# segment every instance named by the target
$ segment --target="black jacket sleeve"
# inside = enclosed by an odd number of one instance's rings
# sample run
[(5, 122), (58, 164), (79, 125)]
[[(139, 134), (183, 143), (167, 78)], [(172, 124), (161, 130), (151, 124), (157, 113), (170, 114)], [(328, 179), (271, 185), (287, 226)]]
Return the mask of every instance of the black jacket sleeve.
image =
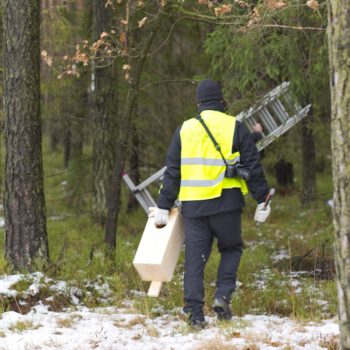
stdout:
[(157, 204), (159, 208), (164, 209), (170, 209), (173, 205), (178, 195), (179, 189), (180, 189), (181, 175), (180, 164), (181, 166), (181, 146), (180, 131), (180, 127), (178, 127), (174, 134), (172, 141), (168, 149), (166, 160), (166, 169), (163, 180), (163, 184), (160, 191), (160, 195)]
[(261, 140), (263, 136), (262, 133), (258, 132), (255, 132), (251, 133), (251, 135), (253, 139), (254, 143), (256, 143)]
[(259, 153), (256, 147), (252, 136), (243, 124), (238, 121), (236, 123), (234, 137), (233, 152), (240, 151), (240, 162), (243, 167), (250, 170), (251, 174), (251, 178), (247, 183), (249, 189), (254, 199), (259, 203), (264, 202), (269, 191), (269, 188), (264, 175), (262, 167), (260, 163), (260, 158)]

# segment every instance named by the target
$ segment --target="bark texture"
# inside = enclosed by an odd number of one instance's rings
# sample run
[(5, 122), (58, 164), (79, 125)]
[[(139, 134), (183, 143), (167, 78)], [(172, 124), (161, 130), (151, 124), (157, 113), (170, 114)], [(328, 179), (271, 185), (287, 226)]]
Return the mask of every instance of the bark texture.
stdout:
[(5, 145), (6, 149), (5, 164), (5, 191), (4, 200), (6, 247), (6, 256), (16, 269), (30, 269), (35, 268), (48, 260), (48, 244), (46, 227), (45, 204), (43, 184), (42, 152), (41, 145), (40, 94), (40, 0), (4, 0), (4, 65), (5, 69), (4, 86), (5, 116)]
[(312, 129), (310, 126), (310, 119), (313, 116), (309, 116), (302, 121), (302, 147), (303, 171), (302, 196), (301, 200), (303, 205), (311, 203), (315, 200), (316, 194), (316, 161), (315, 144), (315, 140)]
[(329, 51), (331, 74), (332, 126), (332, 145), (334, 196), (333, 220), (335, 235), (335, 247), (337, 278), (338, 300), (338, 312), (340, 323), (340, 335), (341, 349), (350, 349), (350, 214), (350, 110), (350, 0), (331, 0), (328, 2), (329, 10)]
[[(106, 216), (107, 192), (108, 194), (115, 158), (118, 110), (117, 87), (117, 75), (115, 64), (110, 64), (102, 68), (96, 68), (94, 73), (95, 79), (95, 92), (94, 96), (95, 106), (94, 114), (95, 112), (94, 123), (95, 127), (94, 136), (93, 159), (94, 180), (93, 181), (93, 216), (96, 222), (104, 224)], [(106, 6), (106, 1), (94, 0), (94, 16), (96, 41), (102, 32), (108, 32), (112, 23), (113, 15), (111, 6)], [(104, 62), (100, 65), (105, 65), (108, 63)]]

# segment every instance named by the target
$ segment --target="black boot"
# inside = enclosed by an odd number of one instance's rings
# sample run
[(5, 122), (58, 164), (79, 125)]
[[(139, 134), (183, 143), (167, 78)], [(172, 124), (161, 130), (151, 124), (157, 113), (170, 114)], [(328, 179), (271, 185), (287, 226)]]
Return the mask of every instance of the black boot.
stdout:
[(206, 324), (205, 319), (203, 312), (202, 305), (190, 306), (186, 305), (183, 310), (185, 313), (189, 315), (188, 322), (189, 325), (195, 329), (201, 329), (205, 328)]
[(216, 298), (214, 301), (213, 308), (216, 313), (219, 320), (230, 320), (232, 317), (232, 311), (228, 302), (221, 298)]

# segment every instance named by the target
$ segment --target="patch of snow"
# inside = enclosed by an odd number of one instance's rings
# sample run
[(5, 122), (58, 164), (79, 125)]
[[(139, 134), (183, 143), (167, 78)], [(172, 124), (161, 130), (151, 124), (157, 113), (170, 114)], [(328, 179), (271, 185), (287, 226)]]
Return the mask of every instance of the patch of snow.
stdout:
[(61, 215), (62, 216), (50, 216), (48, 219), (52, 221), (59, 221), (65, 219), (65, 216)]
[[(69, 286), (66, 282), (61, 281), (54, 284), (51, 289), (66, 293), (76, 302), (76, 308), (60, 312), (49, 311), (49, 307), (41, 302), (34, 306), (28, 314), (22, 314), (11, 311), (0, 314), (0, 329), (2, 335), (0, 345), (0, 350), (54, 349), (75, 350), (88, 350), (92, 349), (161, 350), (179, 349), (184, 350), (217, 348), (224, 347), (242, 350), (254, 346), (262, 350), (281, 350), (287, 348), (299, 350), (322, 350), (321, 342), (339, 336), (339, 329), (337, 321), (333, 319), (328, 319), (318, 323), (314, 322), (299, 322), (294, 319), (263, 315), (247, 315), (243, 317), (233, 317), (231, 322), (223, 325), (210, 315), (205, 316), (209, 326), (199, 331), (191, 330), (184, 319), (183, 309), (179, 307), (172, 310), (167, 310), (162, 306), (155, 306), (151, 311), (159, 316), (153, 319), (144, 315), (132, 313), (133, 307), (132, 301), (123, 300), (123, 308), (108, 307), (91, 309), (82, 306), (79, 302), (83, 295), (83, 291), (78, 288)], [(11, 295), (11, 286), (24, 278), (33, 282), (28, 290), (38, 290), (42, 284), (52, 280), (45, 278), (40, 272), (28, 275), (0, 276), (0, 294)], [(92, 282), (90, 287), (102, 294), (110, 290), (109, 284), (100, 279), (99, 282)], [(270, 278), (271, 272), (268, 268), (263, 273), (263, 280)], [(131, 294), (144, 297), (145, 293), (134, 289)], [(325, 306), (327, 302), (320, 299), (319, 306)], [(295, 283), (291, 280), (285, 283)], [(21, 321), (21, 328), (17, 325)]]
[(326, 203), (329, 207), (334, 208), (334, 200), (332, 199), (330, 199), (326, 201)]
[(142, 291), (135, 290), (131, 290), (130, 293), (135, 296), (144, 297), (146, 296), (146, 292)]
[(4, 217), (0, 217), (0, 228), (4, 228), (5, 226), (5, 221)]
[(19, 275), (6, 275), (0, 276), (0, 295), (11, 296), (15, 296), (17, 295), (17, 291), (11, 289), (12, 286), (20, 281), (23, 277), (23, 275)]
[(60, 281), (50, 287), (51, 290), (54, 291), (63, 292), (67, 292), (67, 291), (69, 288), (67, 282), (63, 281)]
[[(102, 308), (94, 310), (82, 309), (73, 312), (59, 313), (50, 312), (44, 307), (37, 307), (25, 316), (11, 311), (3, 314), (0, 323), (0, 327), (5, 335), (1, 340), (1, 349), (8, 350), (20, 350), (40, 348), (61, 349), (69, 350), (78, 349), (118, 349), (141, 350), (151, 349), (160, 350), (180, 349), (185, 350), (205, 348), (205, 344), (222, 344), (237, 349), (243, 349), (250, 345), (254, 345), (263, 350), (274, 349), (282, 349), (288, 347), (295, 349), (322, 349), (319, 341), (339, 335), (338, 326), (335, 320), (328, 320), (318, 323), (301, 324), (291, 319), (274, 316), (265, 316), (247, 315), (241, 318), (233, 317), (231, 323), (222, 328), (213, 317), (207, 317), (208, 327), (200, 331), (192, 331), (180, 317), (168, 314), (152, 319), (140, 314), (130, 314), (121, 309), (111, 308)], [(20, 321), (29, 324), (28, 329), (21, 332), (10, 327)]]
[(277, 254), (272, 256), (272, 260), (275, 262), (277, 262), (283, 260), (288, 259), (290, 258), (288, 250), (283, 249), (283, 250), (278, 251), (278, 253)]

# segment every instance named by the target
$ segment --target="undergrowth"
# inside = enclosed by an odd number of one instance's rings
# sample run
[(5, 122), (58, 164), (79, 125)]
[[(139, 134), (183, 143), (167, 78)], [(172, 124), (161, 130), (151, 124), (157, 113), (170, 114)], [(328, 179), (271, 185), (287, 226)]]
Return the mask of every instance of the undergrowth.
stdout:
[[(300, 206), (298, 189), (283, 198), (278, 193), (272, 203), (272, 213), (266, 224), (256, 227), (253, 221), (255, 203), (251, 198), (247, 198), (247, 205), (243, 214), (242, 230), (245, 246), (238, 275), (237, 290), (233, 298), (232, 305), (235, 315), (256, 314), (273, 314), (293, 317), (297, 319), (314, 320), (335, 316), (336, 312), (336, 294), (334, 278), (329, 272), (332, 268), (333, 254), (333, 240), (330, 208), (325, 203), (331, 184), (329, 174), (318, 174), (318, 192), (323, 194), (310, 206)], [(182, 252), (172, 281), (164, 284), (159, 298), (148, 298), (146, 294), (150, 283), (141, 281), (134, 268), (132, 263), (147, 217), (140, 207), (129, 214), (126, 210), (128, 192), (123, 188), (123, 199), (122, 211), (118, 221), (117, 246), (114, 260), (106, 257), (104, 243), (104, 231), (102, 227), (92, 222), (88, 208), (90, 204), (88, 194), (89, 173), (82, 175), (80, 191), (85, 195), (79, 202), (81, 206), (79, 210), (72, 208), (71, 188), (68, 191), (70, 178), (62, 168), (62, 160), (60, 156), (54, 157), (45, 154), (46, 173), (45, 182), (46, 189), (49, 244), (52, 264), (45, 273), (49, 277), (59, 280), (64, 280), (83, 289), (87, 289), (87, 281), (102, 283), (107, 281), (114, 294), (108, 301), (109, 305), (122, 307), (131, 302), (134, 311), (151, 316), (157, 316), (163, 313), (174, 313), (180, 317), (179, 311), (183, 304), (183, 252)], [(219, 255), (215, 246), (205, 272), (206, 305), (205, 312), (211, 313)], [(87, 306), (94, 307), (101, 305), (99, 298), (93, 293), (89, 293), (83, 301)], [(1, 253), (0, 258), (0, 276), (11, 272)], [(324, 261), (329, 264), (326, 275), (320, 277), (319, 270)], [(282, 250), (287, 258), (276, 261), (275, 256)], [(0, 235), (0, 252), (4, 249), (4, 235)], [(293, 271), (307, 271), (306, 275), (293, 275)], [(7, 310), (0, 302), (0, 313)], [(18, 285), (19, 290), (25, 288), (25, 284)]]

